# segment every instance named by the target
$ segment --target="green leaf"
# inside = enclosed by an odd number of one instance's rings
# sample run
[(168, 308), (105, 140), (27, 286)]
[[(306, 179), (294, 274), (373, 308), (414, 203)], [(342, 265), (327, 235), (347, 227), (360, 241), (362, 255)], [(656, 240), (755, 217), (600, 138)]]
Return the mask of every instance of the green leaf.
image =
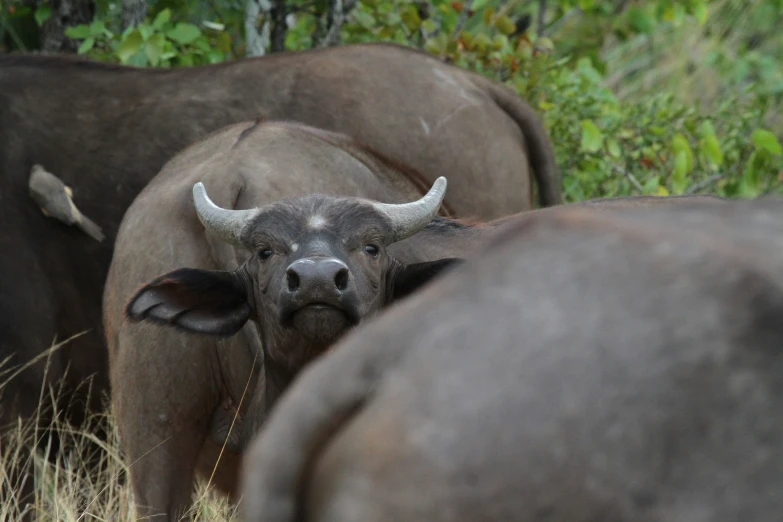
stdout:
[(714, 128), (710, 121), (705, 119), (699, 127), (699, 135), (702, 137), (706, 137), (711, 135), (714, 136), (716, 135)]
[(607, 149), (610, 155), (615, 158), (619, 158), (621, 155), (621, 150), (618, 142), (614, 139), (611, 138), (607, 140)]
[(633, 6), (628, 9), (627, 14), (629, 26), (636, 32), (641, 33), (651, 33), (655, 26), (654, 20), (652, 18), (649, 14), (639, 7)]
[(707, 7), (703, 1), (697, 3), (693, 7), (692, 12), (694, 16), (697, 20), (700, 25), (704, 25), (706, 22), (708, 13), (707, 12)]
[(217, 35), (216, 40), (216, 46), (221, 52), (226, 53), (231, 53), (231, 42), (230, 35), (226, 32), (222, 32)]
[(401, 11), (400, 15), (402, 20), (406, 27), (410, 30), (417, 30), (421, 25), (422, 21), (418, 13), (418, 10), (411, 4)]
[[(484, 10), (482, 14), (482, 21), (485, 25), (490, 26), (492, 21), (492, 17), (494, 14), (494, 8), (490, 6), (485, 9)], [(477, 10), (474, 3), (473, 9), (474, 11)]]
[(100, 21), (95, 21), (90, 24), (89, 28), (90, 32), (90, 36), (96, 37), (102, 35), (106, 30), (105, 24)]
[(515, 23), (509, 17), (505, 15), (501, 15), (496, 18), (494, 22), (494, 26), (501, 34), (505, 35), (509, 35), (515, 31), (516, 29)]
[(93, 48), (95, 41), (93, 37), (88, 37), (82, 42), (77, 50), (77, 54), (84, 54)]
[(153, 28), (158, 31), (162, 30), (163, 26), (170, 20), (171, 16), (171, 11), (168, 7), (159, 12), (156, 16), (152, 24)]
[(170, 39), (182, 45), (188, 44), (196, 40), (202, 34), (199, 28), (192, 24), (180, 22), (178, 22), (175, 27), (167, 32), (166, 36)]
[(152, 35), (154, 30), (150, 25), (146, 24), (139, 24), (138, 29), (144, 41), (147, 41), (151, 35)]
[(684, 20), (686, 12), (684, 6), (678, 2), (668, 6), (664, 9), (663, 20), (672, 22), (673, 27), (679, 27)]
[(432, 19), (428, 19), (424, 21), (423, 21), (421, 25), (421, 30), (428, 34), (429, 34), (433, 33), (437, 28), (437, 27), (435, 23)]
[(756, 197), (760, 192), (758, 187), (759, 185), (759, 179), (758, 172), (756, 165), (757, 152), (753, 152), (748, 159), (740, 181), (738, 192), (740, 196), (750, 198)]
[(673, 193), (678, 194), (684, 193), (687, 183), (686, 175), (689, 171), (688, 166), (688, 160), (686, 152), (682, 150), (675, 154), (674, 169), (671, 177)]
[(82, 25), (72, 26), (67, 28), (64, 32), (65, 36), (71, 39), (82, 39), (86, 38), (90, 36), (90, 27), (85, 24), (80, 24)]
[(717, 137), (713, 134), (709, 134), (700, 140), (700, 153), (712, 163), (716, 165), (721, 165), (723, 162), (723, 155)]
[(42, 26), (44, 22), (50, 18), (51, 14), (51, 9), (49, 3), (43, 3), (34, 11), (34, 18), (38, 26)]
[(136, 28), (127, 34), (127, 36), (122, 41), (117, 51), (117, 54), (120, 59), (121, 63), (128, 63), (131, 57), (135, 55), (140, 50), (143, 43), (143, 39), (141, 34)]
[(424, 45), (425, 50), (429, 52), (434, 54), (439, 55), (445, 52), (448, 39), (446, 35), (442, 33), (434, 37), (427, 39)]
[(686, 174), (690, 172), (693, 168), (693, 154), (687, 138), (679, 132), (672, 139), (672, 148), (675, 158), (681, 152), (685, 154), (686, 162)]
[(771, 132), (763, 129), (756, 129), (752, 135), (752, 141), (757, 149), (763, 149), (776, 156), (782, 154), (783, 150), (775, 135)]
[(480, 53), (484, 53), (487, 49), (492, 43), (491, 39), (484, 33), (480, 33), (473, 38), (473, 44), (476, 50)]
[(211, 49), (207, 54), (207, 58), (210, 63), (218, 63), (224, 61), (224, 54), (218, 49)]
[(582, 120), (581, 124), (582, 130), (581, 144), (580, 146), (581, 150), (589, 152), (597, 152), (602, 147), (603, 137), (601, 131), (591, 120)]
[(373, 16), (365, 11), (355, 10), (353, 14), (354, 18), (359, 25), (368, 30), (372, 30), (375, 26), (375, 20)]
[(595, 0), (579, 0), (579, 8), (584, 11), (586, 11), (590, 9), (594, 6)]
[(152, 35), (145, 43), (144, 48), (147, 59), (152, 66), (158, 66), (160, 63), (162, 55), (164, 51), (165, 39), (163, 35), (159, 33)]
[(659, 176), (653, 176), (646, 181), (643, 186), (643, 193), (647, 195), (655, 194), (658, 190), (660, 185), (660, 180)]

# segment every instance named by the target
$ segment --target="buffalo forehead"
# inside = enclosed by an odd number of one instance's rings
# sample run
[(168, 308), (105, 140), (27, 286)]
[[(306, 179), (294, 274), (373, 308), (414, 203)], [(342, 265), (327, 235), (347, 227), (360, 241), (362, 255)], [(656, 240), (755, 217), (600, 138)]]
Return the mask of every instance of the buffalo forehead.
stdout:
[(328, 234), (341, 239), (345, 239), (370, 229), (376, 229), (379, 234), (388, 234), (391, 228), (387, 218), (381, 215), (365, 202), (317, 195), (277, 202), (267, 207), (255, 217), (247, 228), (250, 242), (254, 244), (264, 236), (269, 235), (292, 242), (306, 234), (321, 232), (321, 236)]

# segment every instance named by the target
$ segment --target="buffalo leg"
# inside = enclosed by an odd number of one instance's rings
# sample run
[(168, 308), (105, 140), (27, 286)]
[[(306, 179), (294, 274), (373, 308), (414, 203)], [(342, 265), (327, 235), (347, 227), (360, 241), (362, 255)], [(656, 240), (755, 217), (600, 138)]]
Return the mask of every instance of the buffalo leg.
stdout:
[(193, 487), (193, 479), (199, 456), (207, 436), (211, 415), (218, 403), (216, 386), (211, 385), (215, 380), (206, 354), (214, 353), (213, 347), (198, 339), (189, 339), (185, 342), (175, 336), (178, 332), (144, 324), (124, 325), (119, 335), (118, 344), (113, 348), (112, 375), (112, 398), (121, 441), (134, 493), (137, 511), (144, 521), (166, 522), (180, 519), (190, 509)]
[[(194, 470), (200, 449), (206, 435), (180, 430), (170, 430), (164, 440), (153, 440), (149, 438), (141, 443), (124, 444), (128, 461), (132, 466), (129, 472), (134, 493), (137, 513), (141, 520), (175, 521), (185, 516), (191, 505), (192, 499)], [(149, 452), (150, 442), (159, 442), (160, 446)]]

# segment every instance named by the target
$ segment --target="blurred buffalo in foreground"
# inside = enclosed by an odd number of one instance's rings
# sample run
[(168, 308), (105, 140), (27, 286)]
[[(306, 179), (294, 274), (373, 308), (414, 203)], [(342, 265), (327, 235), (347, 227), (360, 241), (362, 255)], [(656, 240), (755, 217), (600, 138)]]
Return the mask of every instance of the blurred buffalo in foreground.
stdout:
[(778, 521), (783, 507), (779, 481), (783, 475), (783, 279), (783, 202), (777, 200), (594, 210), (576, 207), (540, 213), (496, 237), (491, 248), (349, 335), (328, 354), (308, 367), (281, 399), (243, 461), (243, 520), (252, 522), (548, 520), (554, 522), (588, 521)]

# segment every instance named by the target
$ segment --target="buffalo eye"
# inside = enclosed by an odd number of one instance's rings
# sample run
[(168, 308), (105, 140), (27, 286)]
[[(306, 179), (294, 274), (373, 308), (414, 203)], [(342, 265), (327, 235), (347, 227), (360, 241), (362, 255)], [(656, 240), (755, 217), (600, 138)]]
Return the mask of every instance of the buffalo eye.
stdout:
[(273, 251), (270, 249), (263, 249), (261, 250), (260, 250), (258, 255), (261, 260), (264, 261), (268, 259), (273, 255)]
[(370, 256), (374, 258), (378, 256), (379, 251), (379, 247), (375, 245), (371, 244), (369, 244), (364, 247), (365, 252), (369, 254)]

